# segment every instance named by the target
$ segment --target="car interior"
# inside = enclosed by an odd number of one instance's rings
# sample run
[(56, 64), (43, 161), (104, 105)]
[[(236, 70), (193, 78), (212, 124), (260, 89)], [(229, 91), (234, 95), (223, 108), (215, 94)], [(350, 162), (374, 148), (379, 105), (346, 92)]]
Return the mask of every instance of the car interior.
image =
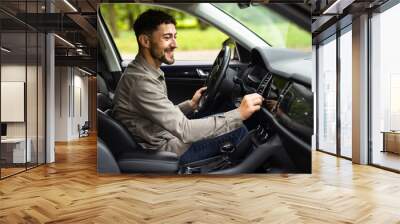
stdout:
[[(311, 138), (313, 131), (313, 93), (311, 89), (311, 54), (293, 50), (253, 45), (245, 40), (228, 32), (230, 38), (223, 42), (219, 53), (213, 64), (209, 63), (176, 63), (172, 65), (162, 65), (161, 68), (165, 74), (169, 98), (175, 104), (191, 98), (194, 92), (202, 86), (207, 86), (207, 91), (200, 100), (199, 109), (188, 117), (193, 119), (230, 110), (238, 107), (244, 94), (258, 93), (264, 97), (263, 107), (244, 123), (249, 131), (246, 137), (237, 145), (227, 142), (220, 147), (220, 155), (191, 163), (187, 164), (180, 164), (177, 155), (171, 152), (147, 150), (140, 147), (122, 124), (112, 117), (112, 105), (113, 93), (127, 63), (122, 61), (118, 54), (106, 28), (100, 24), (100, 31), (99, 40), (102, 50), (98, 60), (97, 90), (98, 148), (98, 173), (141, 173), (216, 174), (265, 173), (311, 173)], [(183, 6), (169, 5), (194, 14), (193, 9), (197, 2)], [(101, 13), (99, 13), (99, 22), (102, 22)], [(113, 67), (121, 66), (118, 72)]]

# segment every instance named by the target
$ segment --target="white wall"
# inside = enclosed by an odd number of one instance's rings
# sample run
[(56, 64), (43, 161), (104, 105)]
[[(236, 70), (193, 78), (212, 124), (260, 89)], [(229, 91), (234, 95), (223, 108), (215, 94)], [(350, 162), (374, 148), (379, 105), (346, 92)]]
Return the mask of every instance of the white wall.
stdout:
[(69, 111), (69, 95), (68, 97), (70, 79), (69, 75), (69, 71), (68, 67), (55, 67), (55, 141), (67, 141), (69, 137), (68, 136), (68, 131), (69, 127), (68, 123)]
[[(24, 65), (12, 64), (3, 64), (1, 67), (1, 81), (11, 81), (26, 82), (25, 78), (26, 72), (26, 68), (24, 63)], [(7, 125), (7, 136), (10, 137), (25, 137), (25, 122), (8, 122)], [(32, 96), (35, 94), (31, 93), (33, 94), (28, 93), (27, 96)], [(33, 68), (30, 66), (28, 66), (28, 70), (30, 70)], [(7, 110), (7, 108), (1, 108), (1, 110)]]
[(316, 74), (317, 70), (316, 63), (316, 54), (317, 52), (316, 47), (314, 44), (312, 47), (312, 65), (313, 69), (312, 78), (312, 83), (313, 101), (313, 132), (311, 148), (312, 150), (316, 150), (316, 117), (317, 113), (316, 102), (316, 93), (317, 95), (316, 86)]
[[(26, 87), (26, 107), (24, 101), (22, 107), (18, 108), (6, 107), (1, 108), (2, 112), (13, 113), (13, 110), (21, 110), (19, 111), (24, 117), (25, 112), (27, 117), (20, 122), (7, 122), (7, 137), (12, 138), (24, 138), (25, 134), (32, 144), (29, 146), (31, 149), (32, 161), (35, 162), (37, 158), (39, 163), (44, 163), (44, 154), (45, 147), (44, 136), (45, 132), (44, 127), (45, 123), (43, 110), (44, 110), (44, 77), (41, 66), (20, 64), (2, 64), (1, 69), (1, 82), (24, 82)], [(24, 94), (24, 90), (19, 90), (20, 94)], [(2, 95), (2, 98), (7, 96)]]
[(55, 141), (67, 141), (79, 138), (78, 128), (78, 124), (82, 126), (88, 119), (88, 78), (81, 72), (77, 69), (72, 67), (56, 67), (56, 77), (55, 108), (55, 120), (56, 126)]
[[(12, 64), (3, 64), (1, 67), (1, 81), (4, 82), (9, 82), (7, 81), (13, 82), (17, 81), (18, 82), (22, 82), (26, 83), (25, 77), (26, 73), (26, 68), (24, 63), (24, 65)], [(24, 137), (25, 135), (25, 126), (24, 122), (7, 122), (8, 125), (7, 130), (7, 135), (10, 137)], [(1, 108), (2, 112), (4, 110), (8, 110), (8, 108)], [(24, 110), (24, 108), (21, 109)], [(2, 98), (4, 97), (3, 95)]]

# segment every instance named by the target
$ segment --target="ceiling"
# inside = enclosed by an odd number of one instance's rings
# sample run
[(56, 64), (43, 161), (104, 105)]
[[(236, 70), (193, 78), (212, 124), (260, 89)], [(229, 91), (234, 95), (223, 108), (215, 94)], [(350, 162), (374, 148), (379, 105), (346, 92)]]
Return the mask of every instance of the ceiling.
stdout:
[[(3, 45), (7, 42), (7, 49), (12, 49), (13, 55), (18, 56), (27, 55), (20, 49), (25, 48), (25, 35), (16, 35), (19, 33), (27, 33), (29, 38), (29, 32), (37, 33), (51, 32), (57, 34), (55, 38), (55, 43), (56, 65), (83, 66), (90, 68), (92, 70), (96, 70), (97, 45), (97, 36), (96, 32), (97, 20), (96, 8), (100, 0), (4, 0), (0, 0), (0, 26), (2, 31)], [(27, 49), (28, 54), (34, 46), (28, 44)]]
[(351, 23), (353, 17), (356, 17), (362, 14), (375, 9), (383, 4), (389, 0), (312, 0), (312, 25), (311, 29), (313, 36), (313, 43), (316, 43), (335, 33), (337, 29), (341, 29), (345, 26)]

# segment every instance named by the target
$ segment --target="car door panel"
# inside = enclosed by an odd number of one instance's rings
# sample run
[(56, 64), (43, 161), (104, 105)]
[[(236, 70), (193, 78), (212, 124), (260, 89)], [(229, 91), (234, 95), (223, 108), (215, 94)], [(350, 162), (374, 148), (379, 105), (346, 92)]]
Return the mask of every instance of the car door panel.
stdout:
[[(178, 61), (172, 65), (162, 65), (161, 68), (164, 71), (165, 75), (169, 98), (175, 105), (187, 99), (191, 99), (196, 90), (204, 86), (206, 79), (205, 77), (202, 77), (197, 74), (196, 69), (200, 69), (204, 72), (209, 74), (212, 68), (212, 62), (196, 61)], [(247, 65), (246, 63), (242, 63), (236, 60), (230, 61), (230, 68), (238, 70), (243, 70)]]
[(196, 90), (204, 86), (206, 79), (203, 77), (201, 77), (197, 74), (196, 69), (200, 69), (208, 73), (211, 71), (212, 63), (210, 62), (200, 62), (194, 61), (186, 62), (188, 61), (180, 62), (177, 61), (174, 65), (166, 65), (160, 66), (165, 75), (169, 98), (175, 105), (187, 99), (191, 99)]

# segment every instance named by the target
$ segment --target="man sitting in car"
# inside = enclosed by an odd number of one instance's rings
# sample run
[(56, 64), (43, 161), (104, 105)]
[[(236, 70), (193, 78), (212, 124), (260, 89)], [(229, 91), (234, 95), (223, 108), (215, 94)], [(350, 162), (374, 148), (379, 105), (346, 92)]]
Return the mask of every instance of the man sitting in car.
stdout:
[(183, 102), (175, 106), (168, 98), (164, 74), (160, 67), (162, 63), (170, 65), (174, 63), (174, 51), (177, 47), (177, 33), (175, 28), (176, 22), (173, 17), (161, 11), (148, 10), (138, 17), (134, 25), (134, 30), (139, 48), (139, 52), (133, 61), (128, 65), (117, 86), (113, 104), (113, 116), (127, 128), (137, 142), (146, 150), (163, 150), (173, 152), (180, 156), (180, 163), (187, 163), (211, 157), (219, 154), (220, 145), (228, 140), (236, 145), (247, 132), (242, 122), (251, 116), (254, 112), (259, 110), (263, 99), (259, 94), (251, 94), (244, 96), (239, 108), (220, 114), (198, 119), (189, 119), (185, 116), (198, 108), (199, 100), (207, 87), (203, 87), (196, 91), (192, 99)]

